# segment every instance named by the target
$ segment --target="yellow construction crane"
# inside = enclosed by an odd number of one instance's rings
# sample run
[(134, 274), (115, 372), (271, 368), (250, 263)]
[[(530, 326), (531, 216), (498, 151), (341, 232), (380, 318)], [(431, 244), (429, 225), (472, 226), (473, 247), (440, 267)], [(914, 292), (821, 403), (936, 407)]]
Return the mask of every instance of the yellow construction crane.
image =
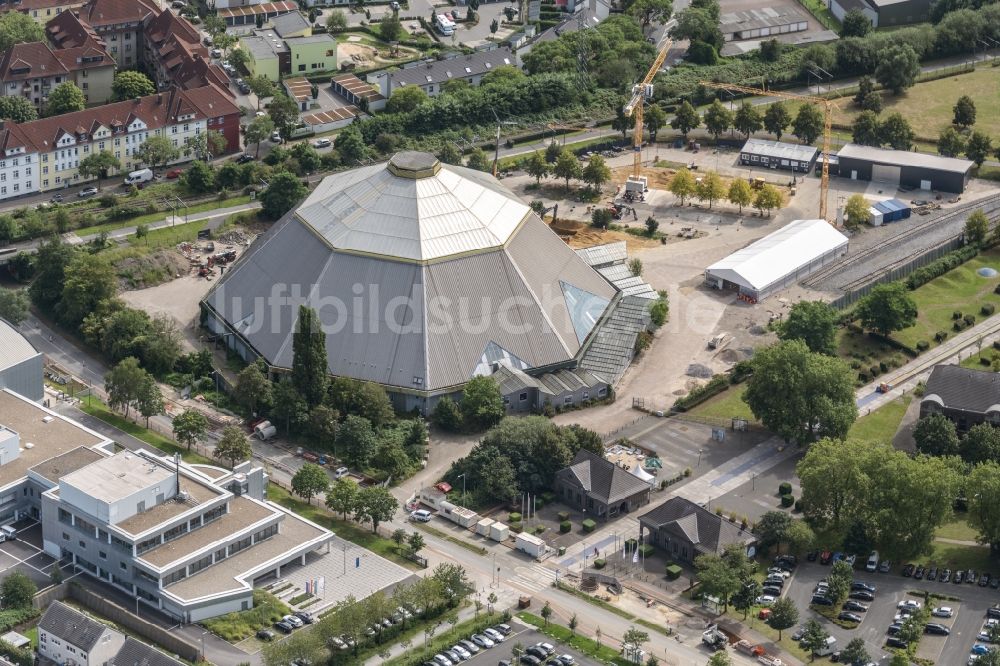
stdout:
[(824, 124), (822, 154), (822, 170), (819, 218), (829, 221), (827, 217), (827, 204), (829, 184), (829, 158), (832, 118), (835, 105), (833, 101), (825, 98), (808, 95), (803, 95), (781, 91), (770, 90), (733, 84), (701, 81), (700, 85), (710, 88), (768, 96), (801, 101), (822, 106), (824, 111)]
[(672, 20), (664, 26), (664, 36), (661, 41), (661, 46), (653, 63), (641, 82), (633, 86), (633, 95), (623, 108), (624, 117), (631, 117), (635, 119), (633, 135), (634, 165), (631, 180), (638, 180), (641, 174), (641, 152), (644, 131), (643, 108), (644, 103), (647, 98), (652, 98), (654, 90), (653, 81), (663, 64), (673, 41), (668, 37), (669, 31), (676, 22)]

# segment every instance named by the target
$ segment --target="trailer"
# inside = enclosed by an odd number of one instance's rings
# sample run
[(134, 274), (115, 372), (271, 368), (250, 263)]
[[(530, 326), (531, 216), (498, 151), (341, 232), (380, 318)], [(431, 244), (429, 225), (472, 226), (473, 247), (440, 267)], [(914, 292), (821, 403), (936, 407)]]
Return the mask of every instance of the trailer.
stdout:
[(440, 503), (439, 511), (444, 517), (465, 528), (472, 528), (479, 520), (479, 515), (475, 512), (469, 509), (455, 505), (450, 502), (444, 501)]
[(520, 551), (537, 558), (541, 557), (545, 552), (547, 547), (544, 540), (533, 535), (521, 532), (515, 536), (515, 548)]
[(734, 644), (734, 648), (738, 651), (748, 655), (758, 657), (767, 654), (761, 645), (756, 645), (744, 639), (741, 639)]
[(496, 520), (490, 527), (489, 538), (494, 541), (501, 542), (506, 541), (509, 537), (510, 531), (510, 527)]
[(476, 533), (481, 536), (489, 537), (492, 525), (496, 522), (494, 519), (486, 518), (482, 518), (476, 525)]

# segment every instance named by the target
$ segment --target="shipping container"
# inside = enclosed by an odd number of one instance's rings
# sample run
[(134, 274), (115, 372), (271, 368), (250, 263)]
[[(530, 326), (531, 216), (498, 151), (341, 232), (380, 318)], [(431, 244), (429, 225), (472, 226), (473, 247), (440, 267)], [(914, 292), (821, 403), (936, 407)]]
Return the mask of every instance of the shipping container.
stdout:
[(526, 553), (536, 558), (540, 557), (545, 553), (546, 545), (544, 541), (540, 538), (530, 534), (522, 532), (516, 535), (515, 539), (516, 549)]
[(502, 542), (509, 538), (509, 526), (506, 525), (497, 521), (492, 524), (490, 528), (490, 532), (489, 539), (499, 542)]
[(489, 518), (483, 518), (477, 523), (476, 528), (476, 533), (480, 535), (485, 537), (489, 537), (491, 530), (492, 525), (497, 521)]

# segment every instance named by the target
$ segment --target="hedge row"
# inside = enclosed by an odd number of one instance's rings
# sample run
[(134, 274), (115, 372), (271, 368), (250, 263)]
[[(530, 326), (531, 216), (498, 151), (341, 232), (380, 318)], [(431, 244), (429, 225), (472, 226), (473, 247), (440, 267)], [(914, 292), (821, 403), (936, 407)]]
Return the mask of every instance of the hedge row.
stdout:
[(727, 389), (730, 383), (728, 377), (724, 375), (717, 374), (706, 384), (700, 387), (695, 388), (685, 396), (677, 399), (674, 404), (674, 410), (684, 412), (692, 408)]
[(962, 264), (978, 254), (979, 248), (975, 245), (967, 245), (946, 255), (923, 267), (916, 270), (907, 277), (905, 283), (908, 289), (913, 290), (937, 277)]

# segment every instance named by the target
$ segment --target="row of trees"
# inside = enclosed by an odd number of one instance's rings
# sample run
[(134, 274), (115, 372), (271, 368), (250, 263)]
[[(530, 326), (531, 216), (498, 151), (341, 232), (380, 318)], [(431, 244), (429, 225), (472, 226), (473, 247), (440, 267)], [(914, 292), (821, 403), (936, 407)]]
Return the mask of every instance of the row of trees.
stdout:
[(472, 432), (481, 432), (499, 423), (506, 413), (501, 392), (497, 383), (491, 376), (479, 376), (472, 378), (465, 386), (460, 400), (457, 404), (447, 395), (440, 399), (431, 414), (431, 420), (438, 427), (449, 432), (467, 431)]
[(773, 134), (779, 141), (790, 126), (794, 135), (805, 143), (812, 144), (822, 134), (824, 125), (823, 113), (812, 104), (802, 104), (793, 118), (786, 103), (776, 102), (770, 104), (762, 111), (756, 106), (745, 100), (734, 112), (730, 110), (716, 98), (705, 111), (703, 115), (699, 115), (692, 104), (686, 100), (679, 105), (674, 117), (670, 121), (671, 128), (681, 132), (685, 139), (689, 132), (703, 125), (717, 141), (722, 134), (732, 128), (748, 137), (754, 133), (763, 130)]
[(773, 186), (766, 184), (754, 191), (749, 182), (741, 178), (734, 178), (727, 189), (718, 174), (710, 170), (697, 180), (693, 173), (685, 168), (681, 168), (672, 177), (668, 187), (669, 191), (680, 200), (682, 207), (688, 198), (694, 197), (701, 201), (707, 201), (710, 209), (716, 200), (725, 199), (738, 206), (741, 215), (744, 206), (752, 205), (762, 214), (770, 214), (771, 210), (778, 208), (782, 205), (783, 200), (780, 192)]
[[(265, 666), (281, 666), (293, 662), (325, 663), (329, 660), (335, 663), (346, 663), (356, 660), (360, 648), (368, 643), (381, 644), (405, 631), (414, 623), (423, 623), (425, 638), (433, 635), (443, 622), (439, 619), (447, 615), (449, 624), (458, 620), (452, 612), (473, 592), (474, 586), (461, 566), (453, 564), (440, 564), (429, 577), (419, 578), (411, 585), (397, 586), (390, 595), (381, 590), (359, 601), (352, 595), (337, 604), (334, 611), (323, 617), (313, 626), (296, 632), (287, 638), (267, 645), (263, 654)], [(400, 606), (414, 610), (414, 619), (405, 619), (399, 624), (387, 629), (380, 624), (382, 620), (393, 615)], [(350, 650), (341, 650), (334, 646), (334, 637), (353, 646)], [(377, 633), (372, 637), (366, 633), (369, 628), (378, 626)], [(411, 643), (408, 639), (405, 644), (409, 647)]]
[(525, 171), (536, 179), (536, 184), (540, 184), (541, 179), (549, 175), (563, 179), (568, 191), (570, 180), (582, 180), (595, 192), (600, 192), (602, 186), (611, 180), (611, 171), (603, 157), (597, 154), (592, 154), (587, 163), (583, 166), (576, 155), (568, 148), (559, 148), (551, 161), (552, 146), (559, 147), (553, 140), (544, 154), (536, 150), (525, 162)]
[(354, 520), (362, 524), (371, 522), (373, 532), (377, 532), (379, 523), (390, 521), (398, 509), (398, 502), (387, 489), (374, 484), (361, 489), (351, 478), (342, 477), (331, 485), (325, 471), (317, 465), (306, 463), (293, 478), (292, 485), (293, 491), (308, 501), (315, 494), (326, 493), (325, 505), (333, 511), (340, 513), (345, 520), (348, 514), (353, 514)]

